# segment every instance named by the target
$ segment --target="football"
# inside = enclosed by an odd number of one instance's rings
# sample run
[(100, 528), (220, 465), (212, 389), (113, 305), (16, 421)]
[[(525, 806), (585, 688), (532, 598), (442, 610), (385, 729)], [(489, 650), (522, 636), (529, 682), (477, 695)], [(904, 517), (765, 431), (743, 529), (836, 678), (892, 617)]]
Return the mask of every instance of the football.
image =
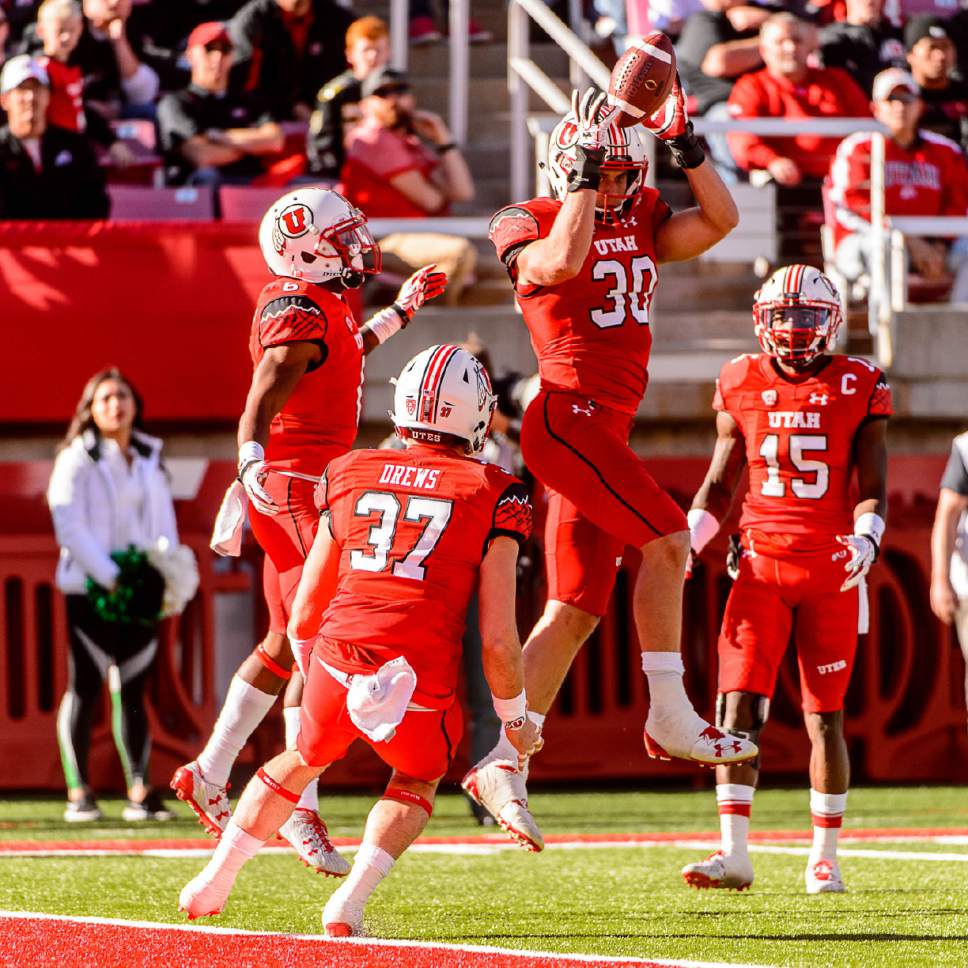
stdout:
[(622, 127), (630, 127), (656, 112), (666, 100), (673, 86), (676, 75), (676, 57), (672, 41), (662, 31), (655, 31), (644, 37), (634, 39), (627, 50), (616, 64), (611, 73), (608, 92), (608, 103), (622, 109), (616, 121)]

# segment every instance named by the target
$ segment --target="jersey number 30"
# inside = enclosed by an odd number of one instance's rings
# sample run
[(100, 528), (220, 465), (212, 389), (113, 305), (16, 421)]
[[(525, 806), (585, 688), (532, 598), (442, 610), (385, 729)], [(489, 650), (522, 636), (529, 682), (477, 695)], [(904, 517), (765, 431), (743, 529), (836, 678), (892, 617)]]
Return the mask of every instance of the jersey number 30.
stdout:
[(620, 261), (612, 259), (599, 260), (592, 266), (592, 278), (597, 281), (611, 279), (615, 285), (605, 294), (612, 304), (591, 310), (590, 317), (594, 324), (602, 329), (621, 326), (625, 321), (628, 312), (639, 325), (649, 325), (649, 302), (657, 280), (655, 264), (649, 256), (639, 256), (632, 259), (630, 273)]
[(353, 511), (357, 517), (368, 517), (379, 514), (377, 522), (370, 527), (368, 538), (368, 550), (353, 550), (350, 556), (351, 568), (373, 572), (381, 572), (388, 569), (395, 576), (421, 581), (425, 578), (424, 561), (437, 545), (451, 517), (453, 501), (417, 496), (407, 496), (402, 520), (417, 523), (423, 521), (424, 525), (414, 545), (404, 553), (391, 558), (401, 511), (401, 503), (397, 496), (389, 492), (370, 491), (361, 494)]

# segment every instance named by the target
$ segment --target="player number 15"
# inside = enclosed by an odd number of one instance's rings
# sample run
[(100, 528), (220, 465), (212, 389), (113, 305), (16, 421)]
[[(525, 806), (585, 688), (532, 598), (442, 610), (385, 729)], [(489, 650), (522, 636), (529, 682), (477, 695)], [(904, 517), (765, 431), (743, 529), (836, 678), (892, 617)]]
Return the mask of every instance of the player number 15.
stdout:
[[(829, 466), (822, 461), (805, 457), (804, 451), (827, 451), (827, 435), (794, 435), (789, 436), (789, 457), (795, 469), (804, 474), (816, 475), (812, 481), (797, 477), (792, 478), (790, 484), (794, 495), (799, 498), (816, 500), (823, 497), (829, 487)], [(785, 496), (786, 485), (780, 475), (779, 450), (779, 434), (770, 434), (764, 437), (759, 453), (766, 463), (767, 475), (761, 486), (761, 492), (764, 496), (781, 498)]]

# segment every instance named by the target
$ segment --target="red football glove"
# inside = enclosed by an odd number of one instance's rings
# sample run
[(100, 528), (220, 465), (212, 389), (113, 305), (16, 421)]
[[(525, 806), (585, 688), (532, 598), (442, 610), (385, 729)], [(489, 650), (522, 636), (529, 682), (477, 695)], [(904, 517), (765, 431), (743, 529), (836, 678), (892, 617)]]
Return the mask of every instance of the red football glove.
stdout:
[(416, 312), (423, 306), (425, 302), (440, 295), (445, 291), (447, 283), (447, 277), (444, 272), (437, 270), (436, 265), (432, 263), (423, 267), (408, 278), (399, 291), (395, 303), (404, 313), (408, 319), (412, 319)]
[(649, 117), (643, 118), (640, 123), (659, 139), (664, 141), (668, 141), (686, 134), (689, 121), (682, 85), (677, 71), (675, 80), (671, 90), (665, 102), (659, 110)]

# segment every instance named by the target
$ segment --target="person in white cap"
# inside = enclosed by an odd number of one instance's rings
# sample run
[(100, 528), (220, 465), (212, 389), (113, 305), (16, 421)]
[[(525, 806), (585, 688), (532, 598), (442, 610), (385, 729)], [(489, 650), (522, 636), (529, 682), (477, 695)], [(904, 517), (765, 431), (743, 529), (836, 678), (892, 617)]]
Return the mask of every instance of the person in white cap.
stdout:
[(37, 60), (27, 55), (19, 55), (8, 60), (0, 73), (0, 104), (7, 115), (7, 122), (0, 130), (0, 217), (7, 219), (90, 219), (107, 217), (109, 202), (93, 150), (83, 135), (48, 124), (49, 84), (47, 73)]
[[(873, 116), (889, 129), (885, 142), (885, 213), (889, 216), (964, 216), (968, 210), (968, 169), (958, 144), (918, 126), (924, 105), (914, 78), (903, 70), (892, 68), (879, 73), (873, 82)], [(831, 200), (835, 207), (835, 263), (848, 280), (867, 288), (873, 242), (870, 222), (871, 132), (851, 134), (839, 145), (831, 169)], [(947, 241), (908, 235), (906, 245), (912, 271), (928, 280), (942, 280), (948, 271), (954, 276), (951, 302), (968, 301), (968, 256), (965, 239)]]

